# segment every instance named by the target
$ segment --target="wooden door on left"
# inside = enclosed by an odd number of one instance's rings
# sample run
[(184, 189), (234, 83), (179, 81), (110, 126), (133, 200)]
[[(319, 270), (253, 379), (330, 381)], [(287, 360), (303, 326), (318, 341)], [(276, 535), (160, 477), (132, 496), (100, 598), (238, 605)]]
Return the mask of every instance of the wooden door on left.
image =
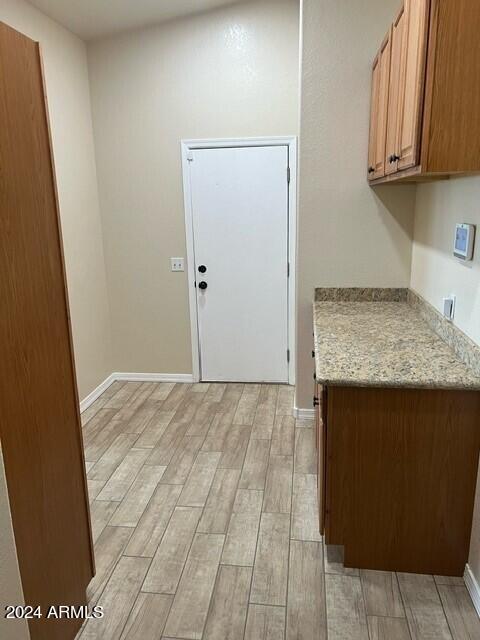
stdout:
[[(94, 573), (94, 564), (79, 412), (57, 200), (41, 62), (38, 44), (0, 22), (0, 361), (0, 435), (20, 571), (26, 604), (40, 606), (44, 616), (51, 605), (82, 605), (86, 603), (86, 588)], [(82, 620), (47, 620), (43, 618), (29, 621), (31, 640), (68, 640), (74, 638)]]

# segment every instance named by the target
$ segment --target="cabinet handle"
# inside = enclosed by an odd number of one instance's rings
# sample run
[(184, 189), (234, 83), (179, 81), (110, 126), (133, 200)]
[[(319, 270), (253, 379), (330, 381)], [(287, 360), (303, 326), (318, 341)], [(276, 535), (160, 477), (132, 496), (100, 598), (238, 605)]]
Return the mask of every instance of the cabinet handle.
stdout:
[(369, 168), (368, 166), (368, 173), (370, 174), (375, 172), (375, 171), (374, 167), (370, 166)]
[(316, 351), (312, 350), (312, 358), (315, 358), (315, 352)]
[(391, 162), (395, 162), (401, 159), (397, 154), (395, 154), (391, 156)]
[(314, 397), (313, 400), (313, 405), (314, 407), (319, 406), (319, 401), (318, 397)]

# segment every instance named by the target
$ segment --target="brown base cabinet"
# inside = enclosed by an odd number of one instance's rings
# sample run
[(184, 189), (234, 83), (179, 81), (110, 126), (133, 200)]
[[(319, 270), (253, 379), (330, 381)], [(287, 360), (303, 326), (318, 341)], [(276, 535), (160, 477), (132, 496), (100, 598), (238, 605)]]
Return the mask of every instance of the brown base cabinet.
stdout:
[(480, 445), (480, 392), (456, 390), (452, 391), (428, 389), (378, 388), (318, 386), (317, 426), (320, 530), (325, 536), (326, 544), (343, 545), (345, 566), (366, 569), (458, 576), (463, 575), (468, 556)]
[(480, 133), (480, 48), (477, 43), (480, 30), (480, 3), (476, 0), (404, 0), (399, 13), (389, 30), (373, 63), (369, 149), (368, 154), (368, 179), (371, 185), (392, 182), (425, 181), (435, 179), (444, 179), (456, 174), (480, 173), (480, 146), (477, 142)]

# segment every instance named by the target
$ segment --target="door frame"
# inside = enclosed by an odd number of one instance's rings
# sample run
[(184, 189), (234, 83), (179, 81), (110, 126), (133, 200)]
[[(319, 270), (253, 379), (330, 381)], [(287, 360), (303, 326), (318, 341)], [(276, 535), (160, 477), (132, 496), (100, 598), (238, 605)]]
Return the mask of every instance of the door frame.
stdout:
[(200, 357), (197, 303), (195, 284), (196, 277), (195, 268), (195, 252), (193, 222), (193, 207), (189, 165), (193, 150), (204, 149), (216, 149), (223, 148), (288, 146), (288, 151), (290, 174), (290, 180), (288, 194), (288, 260), (289, 264), (287, 318), (288, 347), (290, 354), (290, 358), (288, 366), (288, 384), (295, 385), (295, 362), (296, 346), (295, 319), (296, 281), (296, 246), (297, 224), (297, 136), (276, 136), (272, 137), (210, 139), (181, 139), (181, 148), (185, 221), (190, 320), (193, 382), (200, 382)]

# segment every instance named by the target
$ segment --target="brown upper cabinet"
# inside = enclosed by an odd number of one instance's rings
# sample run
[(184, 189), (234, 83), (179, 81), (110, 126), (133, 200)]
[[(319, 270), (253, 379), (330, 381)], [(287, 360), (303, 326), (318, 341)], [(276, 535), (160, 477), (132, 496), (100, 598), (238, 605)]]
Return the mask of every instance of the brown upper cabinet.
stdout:
[(480, 47), (477, 42), (480, 29), (480, 2), (476, 0), (404, 0), (401, 9), (383, 42), (373, 64), (370, 133), (368, 160), (368, 178), (371, 184), (404, 181), (419, 181), (480, 172)]

